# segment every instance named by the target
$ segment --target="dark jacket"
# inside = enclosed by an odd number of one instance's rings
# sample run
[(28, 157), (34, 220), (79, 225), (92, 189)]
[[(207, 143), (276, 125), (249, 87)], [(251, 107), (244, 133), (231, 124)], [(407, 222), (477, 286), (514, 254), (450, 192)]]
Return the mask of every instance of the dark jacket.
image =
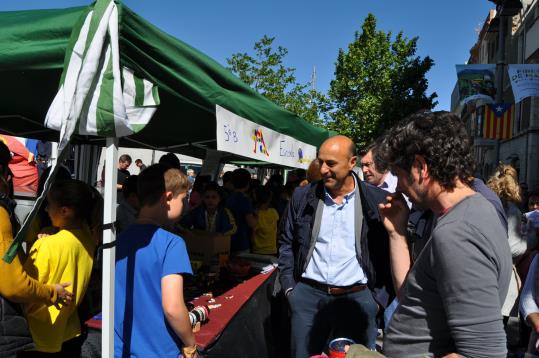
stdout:
[[(21, 351), (33, 348), (34, 346), (27, 322), (22, 312), (20, 305), (12, 302), (0, 296), (0, 357), (10, 357)], [(6, 209), (12, 220), (12, 226), (16, 227), (16, 219), (14, 213), (15, 203), (3, 194), (0, 194), (0, 206)]]
[[(286, 290), (295, 286), (306, 268), (316, 240), (316, 235), (312, 235), (317, 208), (324, 197), (324, 189), (323, 182), (319, 181), (296, 189), (283, 216), (279, 230), (279, 264), (280, 278), (282, 289)], [(359, 248), (356, 239), (356, 251), (358, 255), (358, 260), (368, 279), (368, 285), (372, 292), (375, 299), (381, 306), (386, 307), (390, 300), (394, 295), (389, 256), (389, 242), (388, 235), (380, 219), (378, 208), (378, 204), (385, 201), (388, 192), (361, 181), (356, 176), (363, 215), (361, 235), (358, 235), (359, 241)]]
[[(180, 222), (180, 225), (187, 229), (207, 230), (208, 224), (206, 218), (206, 210), (203, 204), (194, 208), (183, 217)], [(217, 214), (216, 218), (215, 227), (216, 232), (220, 233), (226, 236), (230, 236), (236, 233), (237, 229), (233, 214), (226, 208), (220, 206), (217, 210)]]
[(27, 322), (22, 313), (20, 306), (7, 300), (0, 296), (0, 357), (9, 357), (15, 355), (17, 352), (33, 348), (34, 346)]

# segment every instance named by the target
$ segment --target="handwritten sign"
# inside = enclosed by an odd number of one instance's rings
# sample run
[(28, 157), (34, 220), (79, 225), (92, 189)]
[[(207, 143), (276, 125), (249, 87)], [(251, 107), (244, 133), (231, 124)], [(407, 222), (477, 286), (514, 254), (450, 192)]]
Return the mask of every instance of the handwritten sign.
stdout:
[(316, 147), (297, 140), (292, 137), (282, 134), (241, 117), (226, 109), (217, 105), (216, 107), (217, 129), (217, 149), (254, 159), (290, 167), (301, 168), (306, 169), (312, 160), (316, 159)]

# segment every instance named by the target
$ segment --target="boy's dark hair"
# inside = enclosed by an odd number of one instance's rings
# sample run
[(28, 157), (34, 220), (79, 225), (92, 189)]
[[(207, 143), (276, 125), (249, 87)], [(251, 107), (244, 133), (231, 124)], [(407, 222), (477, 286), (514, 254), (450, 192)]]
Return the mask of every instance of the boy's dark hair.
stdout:
[(131, 175), (125, 179), (122, 186), (122, 193), (124, 198), (127, 199), (132, 194), (137, 194), (138, 175)]
[(252, 178), (249, 182), (249, 187), (251, 191), (254, 190), (256, 190), (256, 188), (262, 185), (260, 180)]
[(458, 116), (449, 112), (443, 111), (434, 112), (422, 111), (408, 117), (396, 125), (387, 132), (378, 150), (379, 160), (387, 163), (392, 172), (396, 168), (400, 168), (410, 173), (416, 155), (422, 156), (427, 163), (430, 176), (440, 184), (444, 189), (449, 190), (455, 188), (455, 178), (459, 179), (466, 184), (470, 185), (474, 171), (474, 161), (471, 151), (471, 143), (465, 128)]
[[(68, 180), (72, 178), (68, 168), (66, 166), (62, 165), (59, 164), (54, 180), (55, 182), (63, 180)], [(45, 183), (53, 167), (49, 166), (44, 170), (39, 178), (38, 183), (37, 195), (39, 196), (43, 192)]]
[(2, 168), (7, 167), (12, 158), (11, 153), (9, 149), (5, 143), (0, 141), (0, 166), (2, 166)]
[(135, 160), (135, 163), (142, 163), (142, 160), (138, 158), (138, 159)]
[(282, 187), (283, 185), (284, 179), (282, 175), (278, 174), (273, 174), (269, 179), (267, 183), (265, 184), (273, 188), (274, 187)]
[[(216, 182), (212, 181), (210, 181), (205, 185), (203, 193), (205, 194), (205, 193), (209, 191), (213, 191), (217, 193), (222, 201), (223, 198), (223, 192), (221, 187)], [(225, 204), (222, 202), (221, 202), (221, 204)]]
[(232, 171), (228, 171), (223, 174), (222, 179), (223, 184), (224, 184), (232, 180), (233, 173)]
[(102, 197), (96, 189), (79, 180), (72, 179), (56, 181), (51, 187), (48, 193), (49, 202), (52, 202), (59, 206), (69, 207), (73, 209), (77, 218), (85, 220), (93, 232), (98, 233), (102, 217), (101, 213), (103, 205)]
[(243, 189), (249, 186), (249, 185), (251, 178), (251, 174), (246, 169), (240, 168), (235, 170), (234, 170), (232, 174), (232, 183), (235, 189)]
[(193, 186), (192, 191), (198, 192), (200, 193), (204, 192), (205, 187), (210, 181), (211, 183), (211, 176), (209, 175), (198, 175), (195, 180)]
[(272, 193), (270, 189), (264, 186), (258, 186), (255, 190), (255, 198), (257, 207), (259, 205), (266, 204), (270, 202), (272, 198)]
[(214, 181), (209, 181), (204, 187), (203, 193), (207, 192), (208, 191), (214, 191), (219, 193), (220, 196), (221, 194), (221, 187)]
[(124, 154), (119, 157), (119, 162), (127, 162), (132, 163), (132, 159), (130, 155), (126, 154)]
[(539, 192), (533, 192), (529, 194), (528, 199), (528, 205), (539, 204)]
[(180, 161), (177, 156), (172, 153), (165, 153), (159, 160), (159, 164), (165, 165), (169, 168), (175, 168), (179, 170), (181, 170), (181, 165)]
[(154, 164), (147, 168), (138, 176), (137, 191), (138, 198), (141, 206), (150, 206), (158, 203), (164, 193), (168, 191), (172, 192), (174, 196), (176, 196), (188, 190), (188, 178), (178, 169), (174, 168), (170, 168), (162, 164)]

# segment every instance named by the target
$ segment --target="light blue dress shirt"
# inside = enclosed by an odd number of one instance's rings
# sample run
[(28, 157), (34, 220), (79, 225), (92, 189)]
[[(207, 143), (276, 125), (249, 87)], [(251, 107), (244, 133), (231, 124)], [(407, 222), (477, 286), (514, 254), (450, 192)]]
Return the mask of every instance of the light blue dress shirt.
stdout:
[(355, 189), (345, 196), (342, 204), (337, 204), (326, 190), (325, 194), (323, 210), (319, 235), (316, 241), (312, 256), (302, 277), (333, 286), (347, 286), (359, 283), (367, 283), (367, 278), (357, 259), (355, 240)]

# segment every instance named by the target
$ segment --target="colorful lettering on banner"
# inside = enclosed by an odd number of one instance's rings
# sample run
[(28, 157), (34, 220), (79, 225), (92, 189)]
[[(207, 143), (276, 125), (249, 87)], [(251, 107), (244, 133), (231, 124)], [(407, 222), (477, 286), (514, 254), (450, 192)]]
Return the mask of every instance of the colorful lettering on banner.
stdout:
[(275, 131), (241, 117), (226, 109), (217, 105), (216, 108), (217, 130), (217, 150), (236, 154), (241, 156), (285, 166), (306, 169), (312, 160), (316, 159), (316, 147), (299, 141), (292, 137)]
[(259, 152), (264, 154), (268, 157), (269, 157), (269, 153), (266, 146), (262, 129), (254, 129), (254, 134), (252, 138), (254, 142), (254, 148), (253, 153), (257, 153), (257, 147), (259, 148)]

